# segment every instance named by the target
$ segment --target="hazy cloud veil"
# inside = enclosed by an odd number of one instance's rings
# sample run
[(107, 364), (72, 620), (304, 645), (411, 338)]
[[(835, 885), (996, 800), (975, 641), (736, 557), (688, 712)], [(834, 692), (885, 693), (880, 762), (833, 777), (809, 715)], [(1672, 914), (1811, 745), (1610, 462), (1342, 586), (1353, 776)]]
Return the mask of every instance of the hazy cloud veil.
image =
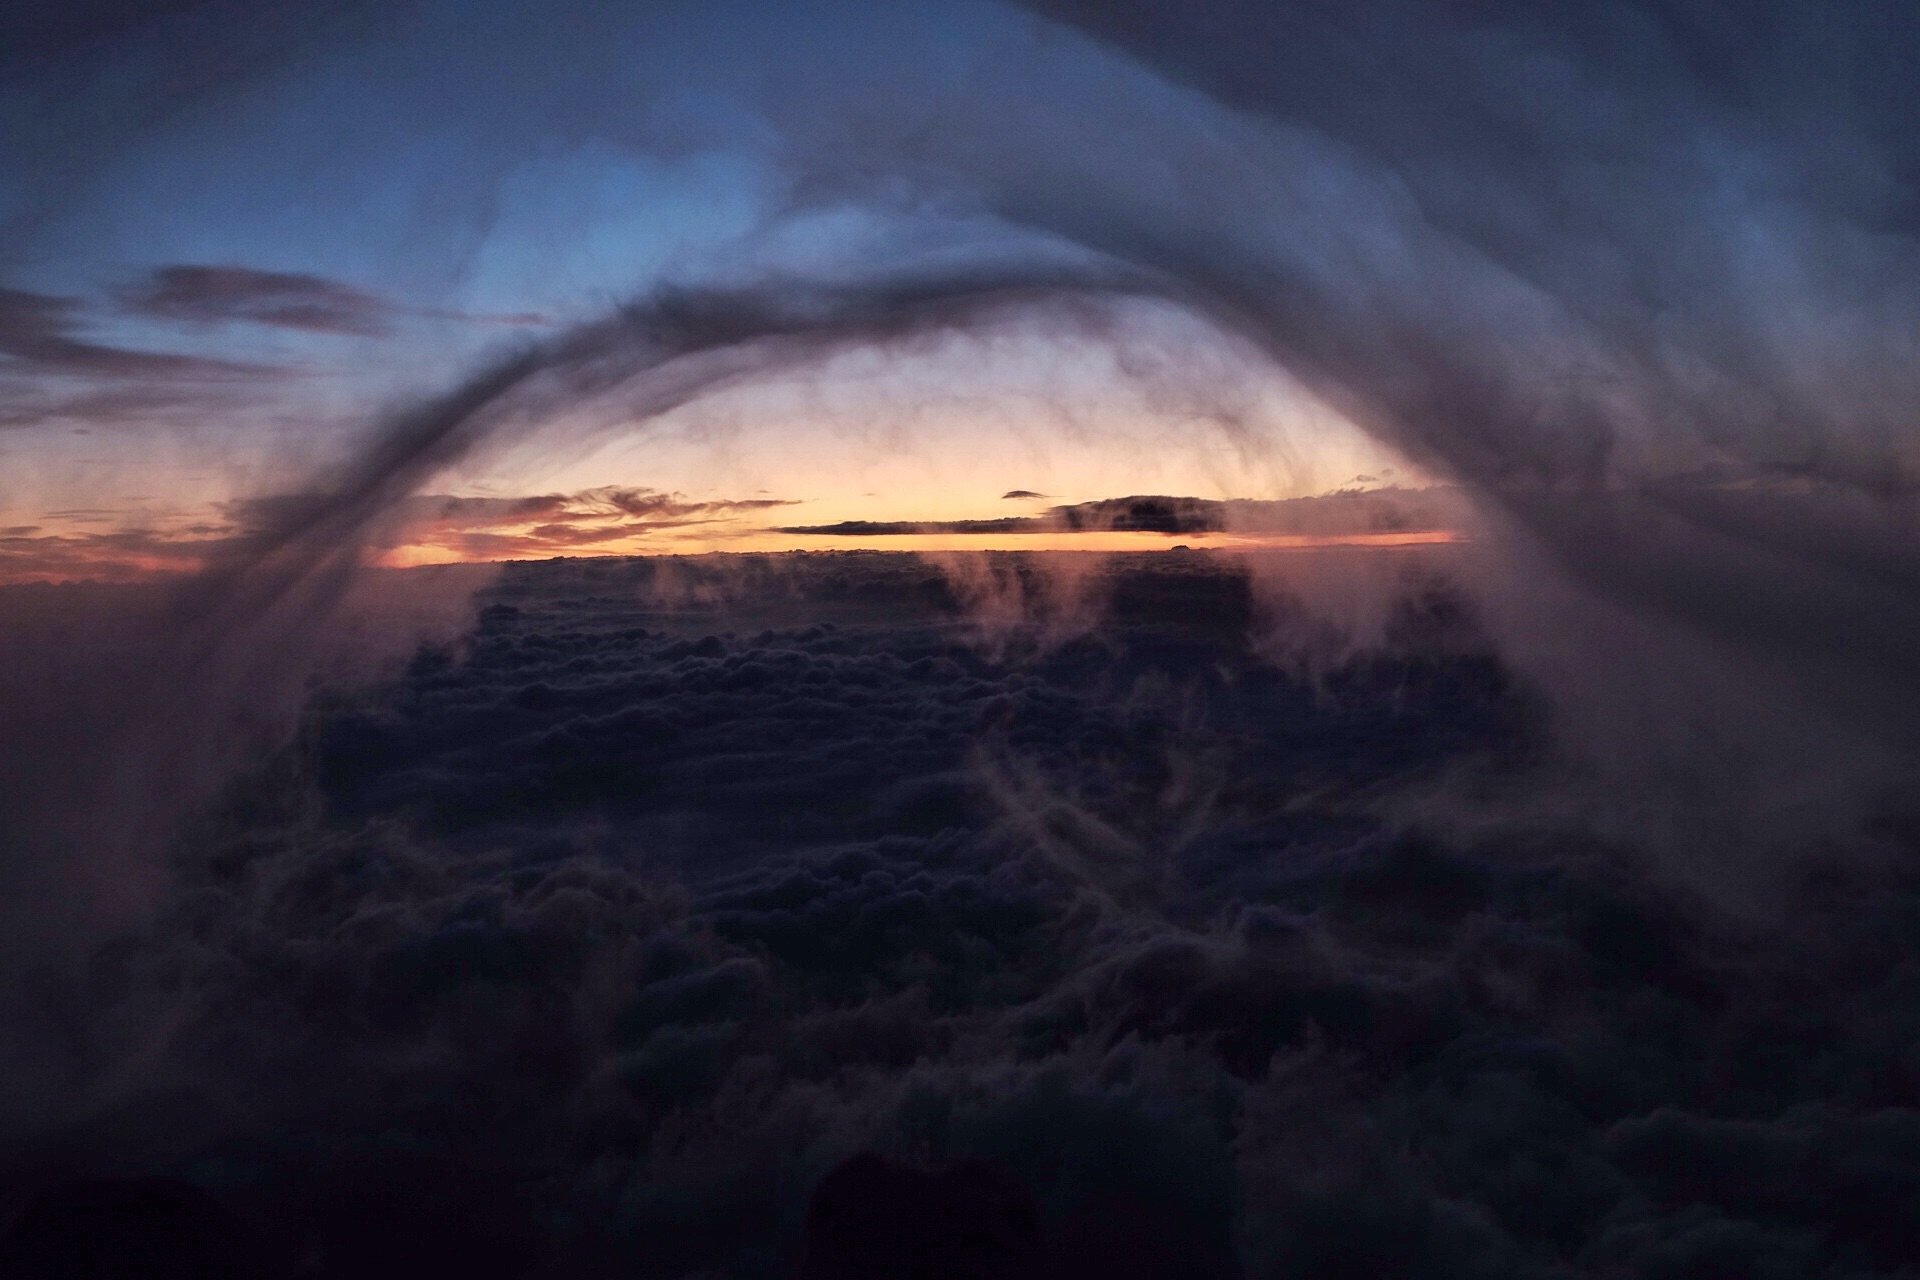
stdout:
[[(1037, 7), (1112, 47), (1013, 22), (920, 32), (916, 18), (852, 12), (849, 38), (802, 44), (803, 61), (771, 67), (756, 92), (783, 130), (774, 154), (796, 174), (796, 212), (854, 204), (899, 217), (996, 218), (1040, 235), (989, 243), (990, 281), (903, 261), (904, 284), (763, 284), (679, 292), (539, 349), (512, 367), (624, 378), (660, 359), (732, 348), (723, 380), (805, 351), (980, 324), (983, 288), (1082, 325), (1078, 295), (1156, 294), (1248, 340), (1345, 413), (1469, 495), (1530, 563), (1663, 629), (1668, 623), (1741, 652), (1758, 680), (1789, 683), (1855, 728), (1911, 747), (1915, 610), (1913, 408), (1920, 269), (1913, 240), (1912, 90), (1888, 51), (1911, 39), (1910, 20), (1876, 6), (1834, 21), (1807, 6), (1567, 5), (1553, 12), (1408, 4), (1217, 6), (1192, 20), (1156, 6)], [(359, 464), (345, 491), (366, 501), (373, 476), (396, 498), (472, 437), (519, 375), (491, 373), (454, 397), (432, 430), (410, 417)], [(1657, 661), (1627, 663), (1609, 698), (1664, 677)], [(636, 418), (697, 392), (687, 388), (636, 396)], [(871, 43), (900, 50), (897, 68), (858, 65)], [(1552, 591), (1512, 580), (1505, 591), (1544, 598)], [(1607, 668), (1640, 635), (1591, 665)], [(942, 60), (941, 40), (972, 41)]]

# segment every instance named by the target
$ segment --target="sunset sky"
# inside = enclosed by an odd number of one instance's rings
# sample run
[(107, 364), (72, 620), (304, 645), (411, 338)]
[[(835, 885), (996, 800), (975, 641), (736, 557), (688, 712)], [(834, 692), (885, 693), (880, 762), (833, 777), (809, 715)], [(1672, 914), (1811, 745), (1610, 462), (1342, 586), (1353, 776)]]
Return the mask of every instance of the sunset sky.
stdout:
[(647, 1280), (1613, 1278), (1920, 1277), (1920, 0), (9, 0), (0, 6), (0, 1275)]
[[(79, 45), (54, 21), (5, 94), (30, 125), (8, 139), (0, 204), (0, 580), (56, 580), (193, 567), (211, 543), (245, 533), (258, 502), (313, 486), (383, 415), (441, 387), (478, 360), (525, 345), (663, 285), (762, 271), (804, 277), (848, 271), (878, 253), (944, 263), (1045, 249), (1044, 238), (964, 207), (879, 212), (801, 190), (776, 153), (782, 50), (860, 76), (963, 86), (971, 58), (1056, 40), (1029, 17), (990, 6), (946, 5), (795, 27), (763, 16), (737, 31), (728, 6), (666, 5), (547, 21), (531, 6), (427, 4), (370, 40), (350, 7), (316, 9), (296, 55), (272, 23), (205, 8)], [(846, 522), (982, 519), (1132, 493), (1271, 499), (1421, 481), (1408, 463), (1269, 365), (1174, 308), (1134, 305), (1117, 336), (1024, 331), (945, 338), (746, 381), (652, 421), (638, 422), (614, 397), (548, 414), (430, 478), (421, 495), (497, 500), (382, 535), (385, 562), (667, 550), (768, 549), (838, 544), (765, 530)], [(595, 511), (592, 491), (617, 487), (658, 495), (652, 512)], [(1107, 57), (1081, 48), (1062, 62), (1070, 75), (1113, 77)], [(569, 64), (579, 79), (525, 83), (521, 68)], [(517, 521), (561, 501), (573, 519)], [(168, 78), (152, 61), (157, 47), (187, 69)], [(1130, 536), (1107, 546), (1164, 545), (1165, 538)]]

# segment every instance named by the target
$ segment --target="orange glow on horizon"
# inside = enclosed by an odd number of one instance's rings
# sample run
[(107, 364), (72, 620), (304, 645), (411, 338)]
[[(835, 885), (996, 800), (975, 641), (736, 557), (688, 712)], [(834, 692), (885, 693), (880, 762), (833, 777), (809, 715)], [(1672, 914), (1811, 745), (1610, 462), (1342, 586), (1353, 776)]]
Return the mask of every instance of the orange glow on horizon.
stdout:
[[(1388, 550), (1460, 543), (1467, 537), (1458, 531), (1440, 528), (1382, 533), (1312, 534), (1241, 532), (1177, 533), (1122, 531), (885, 534), (864, 536), (791, 534), (765, 529), (730, 534), (689, 531), (630, 537), (569, 547), (528, 546), (529, 554), (485, 554), (450, 543), (418, 541), (370, 554), (366, 562), (373, 567), (397, 569), (442, 565), (538, 562), (547, 559), (875, 551), (906, 553), (1033, 552), (1144, 553), (1186, 547), (1196, 551), (1239, 552), (1303, 550), (1344, 547)], [(156, 534), (133, 545), (108, 540), (93, 544), (65, 537), (15, 538), (0, 546), (0, 586), (81, 581), (134, 582), (189, 575), (203, 568), (219, 540), (171, 539)]]
[[(1432, 530), (1334, 535), (1234, 533), (1170, 533), (1136, 531), (975, 534), (908, 534), (863, 536), (799, 535), (762, 531), (727, 538), (682, 538), (670, 542), (635, 540), (625, 545), (610, 544), (569, 552), (572, 558), (696, 555), (714, 553), (766, 553), (851, 551), (937, 552), (1161, 552), (1177, 547), (1221, 551), (1304, 550), (1335, 547), (1396, 548), (1450, 544), (1465, 540), (1456, 530)], [(445, 546), (415, 544), (392, 549), (373, 561), (381, 567), (400, 568), (439, 564), (533, 561), (554, 557), (505, 557), (490, 561), (464, 556)]]

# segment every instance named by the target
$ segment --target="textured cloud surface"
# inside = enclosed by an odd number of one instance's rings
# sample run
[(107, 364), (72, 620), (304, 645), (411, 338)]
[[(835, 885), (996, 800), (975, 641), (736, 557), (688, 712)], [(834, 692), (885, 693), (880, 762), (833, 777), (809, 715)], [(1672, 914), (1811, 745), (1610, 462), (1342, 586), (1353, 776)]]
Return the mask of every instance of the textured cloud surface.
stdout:
[(1190, 553), (1125, 558), (1094, 576), (1098, 633), (1018, 627), (987, 645), (952, 576), (906, 556), (852, 553), (791, 558), (561, 562), (512, 568), (485, 594), (474, 631), (455, 647), (427, 646), (391, 684), (337, 688), (311, 705), (295, 745), (251, 773), (176, 848), (178, 882), (152, 922), (95, 955), (79, 988), (47, 992), (5, 1155), (16, 1186), (78, 1170), (186, 1174), (319, 1274), (779, 1275), (797, 1266), (809, 1191), (829, 1167), (862, 1148), (914, 1163), (982, 1159), (1031, 1192), (1054, 1273), (1120, 1276), (1898, 1274), (1918, 1261), (1902, 1222), (1920, 1186), (1920, 1076), (1913, 1070), (1912, 877), (1845, 859), (1806, 875), (1791, 920), (1745, 925), (1680, 892), (1631, 849), (1526, 821), (1462, 838), (1382, 821), (1382, 799), (1427, 790), (1523, 792), (1554, 767), (1544, 704), (1503, 669), (1458, 593), (1413, 560), (1379, 647), (1310, 677), (1250, 650), (1262, 608), (1238, 559)]

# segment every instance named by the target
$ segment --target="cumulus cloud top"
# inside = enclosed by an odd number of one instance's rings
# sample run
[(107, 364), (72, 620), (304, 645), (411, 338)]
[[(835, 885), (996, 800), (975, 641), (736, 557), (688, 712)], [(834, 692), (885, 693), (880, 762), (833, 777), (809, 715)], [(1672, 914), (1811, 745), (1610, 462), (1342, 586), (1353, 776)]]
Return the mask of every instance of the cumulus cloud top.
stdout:
[[(1795, 1264), (1891, 1275), (1913, 1260), (1899, 1210), (1920, 1184), (1920, 1086), (1909, 1069), (1908, 878), (1840, 863), (1810, 878), (1794, 919), (1757, 933), (1678, 891), (1629, 850), (1535, 823), (1461, 838), (1385, 823), (1379, 797), (1450, 777), (1452, 786), (1521, 786), (1551, 759), (1541, 703), (1500, 665), (1456, 594), (1415, 572), (1382, 647), (1315, 675), (1270, 665), (1251, 647), (1260, 611), (1241, 569), (1173, 557), (1126, 558), (1097, 594), (1111, 621), (1096, 637), (982, 646), (953, 579), (908, 557), (850, 553), (774, 561), (577, 561), (515, 567), (496, 583), (462, 643), (424, 648), (394, 682), (321, 696), (289, 752), (251, 776), (177, 847), (180, 881), (153, 922), (101, 954), (90, 971), (90, 1061), (142, 1054), (138, 1084), (100, 1080), (97, 1105), (158, 1118), (141, 1167), (193, 1174), (274, 1241), (342, 1272), (391, 1264), (505, 1275), (544, 1265), (586, 1274), (791, 1273), (815, 1182), (861, 1148), (934, 1169), (980, 1160), (1030, 1197), (1047, 1257), (1091, 1275), (1351, 1274), (1355, 1269), (1491, 1276)], [(67, 1164), (129, 1160), (125, 1122), (102, 1125), (84, 1108), (3, 1153), (15, 1170), (56, 1149)]]

